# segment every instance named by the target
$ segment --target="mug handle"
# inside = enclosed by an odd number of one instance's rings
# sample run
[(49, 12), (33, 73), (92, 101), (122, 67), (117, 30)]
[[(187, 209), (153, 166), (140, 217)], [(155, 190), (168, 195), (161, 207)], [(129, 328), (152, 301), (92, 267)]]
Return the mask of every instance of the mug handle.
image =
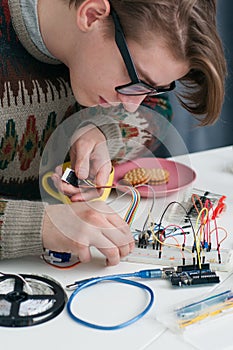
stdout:
[[(69, 197), (58, 191), (55, 191), (50, 185), (48, 181), (48, 179), (52, 176), (53, 172), (48, 172), (44, 174), (42, 178), (42, 185), (46, 192), (54, 198), (60, 201), (65, 204), (70, 204), (71, 202), (69, 198)], [(105, 188), (103, 193), (101, 197), (93, 199), (90, 201), (100, 200), (104, 201), (108, 198), (109, 194), (110, 196), (111, 188)], [(114, 167), (112, 167), (111, 173), (110, 173), (108, 181), (106, 185), (108, 186), (112, 186), (114, 179)], [(63, 166), (63, 170), (66, 166), (69, 166), (69, 163), (65, 163)]]
[(69, 198), (65, 195), (62, 193), (58, 191), (55, 191), (50, 185), (48, 181), (48, 179), (52, 177), (53, 172), (48, 172), (44, 174), (42, 178), (42, 185), (46, 192), (51, 196), (65, 204), (70, 204), (71, 202)]

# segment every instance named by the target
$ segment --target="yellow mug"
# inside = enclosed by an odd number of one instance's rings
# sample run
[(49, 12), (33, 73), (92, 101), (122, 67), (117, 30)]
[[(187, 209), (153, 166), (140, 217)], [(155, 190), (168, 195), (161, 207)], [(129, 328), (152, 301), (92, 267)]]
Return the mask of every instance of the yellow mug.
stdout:
[[(61, 202), (66, 204), (70, 204), (71, 202), (68, 196), (67, 196), (60, 192), (53, 189), (50, 185), (48, 181), (51, 177), (53, 173), (54, 172), (48, 172), (43, 175), (42, 180), (42, 185), (46, 192), (53, 197)], [(111, 191), (111, 188), (105, 188), (103, 193), (102, 196), (94, 199), (92, 200), (100, 200), (105, 201), (108, 197)], [(106, 186), (111, 186), (113, 185), (114, 175), (114, 167), (112, 167), (112, 170), (109, 176), (108, 182), (107, 182)], [(70, 168), (70, 162), (65, 162), (62, 166), (64, 172), (67, 167)]]

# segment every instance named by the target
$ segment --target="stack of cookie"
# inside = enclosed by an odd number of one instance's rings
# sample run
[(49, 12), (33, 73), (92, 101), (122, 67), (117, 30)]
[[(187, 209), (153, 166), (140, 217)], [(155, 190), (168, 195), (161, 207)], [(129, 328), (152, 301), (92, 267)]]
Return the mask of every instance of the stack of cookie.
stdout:
[(169, 171), (163, 168), (149, 168), (140, 167), (129, 170), (125, 175), (124, 174), (123, 180), (128, 184), (135, 186), (143, 184), (155, 185), (159, 185), (163, 184), (168, 183), (169, 179)]

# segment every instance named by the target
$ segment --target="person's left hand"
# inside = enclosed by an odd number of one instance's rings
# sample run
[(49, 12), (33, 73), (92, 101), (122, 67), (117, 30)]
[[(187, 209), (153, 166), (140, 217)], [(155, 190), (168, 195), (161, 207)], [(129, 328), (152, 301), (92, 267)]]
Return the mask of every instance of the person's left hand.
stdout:
[(115, 265), (119, 263), (121, 258), (126, 256), (133, 251), (135, 244), (129, 225), (109, 206), (103, 201), (97, 201), (90, 203), (83, 202), (83, 203), (78, 202), (69, 204), (63, 204), (47, 205), (45, 211), (42, 228), (42, 238), (44, 248), (54, 251), (71, 253), (77, 256), (81, 262), (89, 262), (92, 258), (90, 249), (92, 246), (99, 250), (106, 258), (107, 265)]
[[(82, 180), (86, 179), (90, 179), (95, 185), (100, 187), (106, 185), (112, 168), (112, 166), (108, 150), (105, 135), (95, 126), (91, 124), (83, 127), (76, 131), (72, 138), (70, 153), (71, 167), (74, 170), (77, 177)], [(53, 181), (57, 189), (69, 197), (72, 202), (79, 201), (85, 201), (99, 197), (103, 194), (103, 189), (96, 189), (92, 187), (82, 188), (78, 188), (66, 183), (61, 180), (62, 172), (62, 166), (56, 167), (55, 172), (52, 176)]]

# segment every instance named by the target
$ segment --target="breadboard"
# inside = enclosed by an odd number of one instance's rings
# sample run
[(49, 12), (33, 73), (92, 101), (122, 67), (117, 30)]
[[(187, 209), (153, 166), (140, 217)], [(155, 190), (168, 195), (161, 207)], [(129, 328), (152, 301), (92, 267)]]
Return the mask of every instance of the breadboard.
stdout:
[[(146, 248), (135, 248), (134, 251), (127, 256), (120, 260), (130, 262), (151, 264), (155, 265), (172, 266), (176, 266), (183, 265), (183, 258), (185, 258), (185, 265), (189, 265), (193, 264), (193, 257), (195, 257), (195, 264), (197, 264), (197, 256), (195, 252), (192, 256), (191, 252), (185, 251), (181, 252), (181, 249), (178, 247), (164, 247), (162, 251), (161, 257), (159, 257), (160, 251), (153, 249), (149, 246)], [(217, 271), (221, 271), (226, 272), (231, 270), (233, 261), (233, 250), (227, 249), (221, 249), (221, 263), (219, 263), (218, 256), (218, 250), (213, 249), (209, 252), (203, 251), (200, 255), (201, 263), (203, 263), (203, 256), (204, 258), (204, 263), (209, 263), (212, 270)], [(186, 247), (186, 249), (192, 251), (192, 247)]]

